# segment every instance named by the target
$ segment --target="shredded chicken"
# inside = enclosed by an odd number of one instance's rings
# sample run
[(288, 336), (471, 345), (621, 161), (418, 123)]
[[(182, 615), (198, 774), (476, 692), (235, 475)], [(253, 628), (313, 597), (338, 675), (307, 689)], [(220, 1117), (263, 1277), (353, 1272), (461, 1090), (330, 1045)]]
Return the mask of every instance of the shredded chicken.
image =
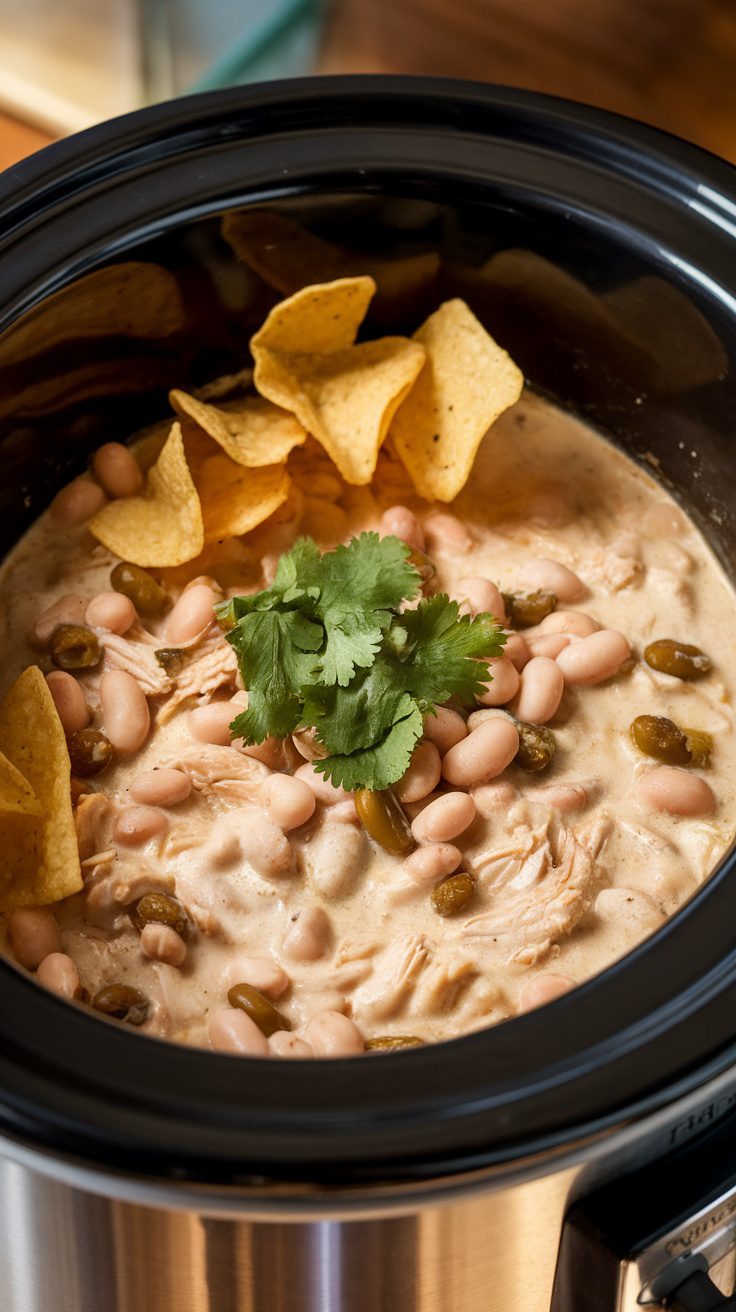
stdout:
[(187, 773), (194, 789), (206, 795), (228, 793), (222, 785), (242, 782), (252, 787), (252, 798), (256, 797), (260, 782), (270, 774), (269, 768), (254, 758), (243, 754), (231, 747), (204, 744), (187, 750), (178, 756), (163, 763)]
[(148, 642), (132, 641), (127, 637), (97, 629), (97, 636), (104, 650), (103, 670), (108, 669), (124, 670), (135, 678), (146, 696), (162, 696), (171, 691), (174, 682), (156, 660), (153, 647)]
[(80, 859), (83, 863), (97, 854), (102, 854), (109, 843), (110, 833), (116, 810), (113, 804), (103, 793), (91, 793), (83, 796), (77, 805), (74, 816)]
[(406, 933), (389, 944), (374, 961), (372, 972), (368, 980), (357, 989), (353, 999), (353, 1013), (359, 1021), (383, 1020), (395, 1015), (406, 1001), (429, 955), (429, 951), (424, 934)]
[(473, 960), (457, 955), (432, 959), (421, 973), (413, 998), (412, 1009), (418, 1015), (435, 1015), (452, 1010), (476, 974), (476, 968)]
[(549, 952), (556, 940), (570, 933), (590, 906), (595, 888), (600, 876), (596, 860), (610, 826), (609, 818), (600, 818), (590, 828), (575, 835), (554, 817), (550, 817), (542, 844), (520, 852), (515, 862), (506, 853), (503, 874), (499, 870), (491, 888), (492, 902), (491, 910), (470, 918), (456, 934), (464, 943), (478, 938), (489, 939), (499, 944), (507, 961), (526, 966), (535, 965)]
[(196, 701), (203, 704), (210, 700), (213, 693), (225, 685), (235, 689), (237, 677), (237, 661), (234, 649), (220, 640), (211, 649), (188, 664), (175, 678), (174, 692), (160, 712), (158, 719), (161, 724), (166, 723), (184, 706)]

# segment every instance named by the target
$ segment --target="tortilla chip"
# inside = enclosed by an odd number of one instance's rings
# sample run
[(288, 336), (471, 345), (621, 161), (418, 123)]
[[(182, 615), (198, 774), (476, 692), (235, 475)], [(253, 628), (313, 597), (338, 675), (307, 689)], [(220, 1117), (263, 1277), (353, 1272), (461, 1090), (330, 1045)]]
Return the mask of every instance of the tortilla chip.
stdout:
[(46, 299), (16, 322), (4, 333), (0, 342), (0, 369), (10, 364), (26, 362), (29, 357), (69, 342), (79, 343), (83, 339), (96, 340), (115, 336), (137, 339), (161, 339), (183, 329), (186, 323), (186, 310), (176, 276), (158, 264), (130, 261), (95, 270)]
[(13, 814), (40, 817), (43, 813), (43, 808), (33, 789), (25, 778), (5, 755), (0, 751), (0, 815)]
[(204, 541), (202, 510), (185, 454), (181, 426), (174, 423), (160, 455), (149, 471), (143, 495), (113, 500), (91, 519), (88, 526), (93, 535), (111, 551), (125, 561), (145, 567), (178, 565), (194, 558), (201, 552)]
[(426, 348), (427, 360), (411, 392), (396, 414), (389, 433), (418, 493), (429, 500), (450, 501), (461, 491), (469, 476), (482, 438), (501, 413), (520, 398), (524, 377), (507, 353), (497, 345), (464, 302), (456, 299), (444, 303), (419, 329), (412, 339)]
[(18, 906), (50, 904), (77, 892), (83, 887), (70, 793), (70, 763), (63, 729), (45, 679), (37, 666), (31, 666), (23, 672), (11, 687), (0, 705), (0, 748), (32, 789), (41, 806), (42, 817), (39, 821), (24, 815), (1, 815), (2, 841), (0, 848), (0, 910), (6, 913)]
[(428, 301), (440, 270), (440, 258), (434, 251), (391, 257), (383, 257), (357, 252), (325, 240), (277, 210), (250, 208), (237, 212), (231, 212), (224, 216), (222, 227), (223, 236), (239, 259), (248, 265), (262, 280), (285, 296), (291, 295), (311, 282), (325, 283), (331, 280), (367, 274), (376, 281), (377, 291), (371, 306), (371, 317), (374, 323), (392, 327), (399, 321), (417, 319), (429, 309)]
[(306, 440), (306, 432), (293, 415), (259, 396), (221, 402), (219, 406), (208, 404), (180, 390), (173, 390), (170, 395), (171, 404), (180, 417), (192, 421), (220, 446), (231, 459), (240, 465), (253, 468), (277, 464), (285, 460), (291, 450)]
[(322, 445), (348, 484), (369, 484), (375, 469), (378, 453), (395, 412), (409, 392), (424, 363), (423, 347), (399, 337), (367, 342), (328, 354), (306, 355), (267, 353), (258, 360), (256, 378), (258, 388), (276, 402), (293, 411), (304, 426)]
[(303, 355), (332, 353), (345, 349), (353, 344), (376, 288), (372, 277), (359, 276), (306, 287), (272, 308), (263, 325), (250, 341), (251, 348), (256, 364), (254, 376), (256, 387), (262, 392), (258, 379), (258, 365), (267, 352)]
[(284, 462), (249, 470), (237, 464), (226, 455), (219, 452), (204, 459), (196, 470), (195, 477), (202, 510), (205, 543), (240, 536), (249, 532), (273, 514), (287, 499), (291, 486)]

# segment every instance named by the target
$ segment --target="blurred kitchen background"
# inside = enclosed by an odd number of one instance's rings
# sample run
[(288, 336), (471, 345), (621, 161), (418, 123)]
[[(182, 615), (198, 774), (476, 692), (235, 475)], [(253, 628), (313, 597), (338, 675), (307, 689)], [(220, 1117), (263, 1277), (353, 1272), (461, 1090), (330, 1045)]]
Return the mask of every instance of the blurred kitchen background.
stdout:
[(546, 91), (626, 113), (671, 130), (736, 162), (736, 0), (0, 0), (0, 167), (5, 167), (49, 140), (142, 105), (188, 92), (241, 82), (314, 73), (403, 72), (466, 77)]

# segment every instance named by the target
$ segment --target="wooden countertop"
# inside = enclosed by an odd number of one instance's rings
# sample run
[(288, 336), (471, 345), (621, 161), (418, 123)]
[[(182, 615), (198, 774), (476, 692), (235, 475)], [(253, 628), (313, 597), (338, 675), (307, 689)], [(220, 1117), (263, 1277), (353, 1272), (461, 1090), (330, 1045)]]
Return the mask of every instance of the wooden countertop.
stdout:
[[(553, 0), (426, 0), (334, 0), (318, 66), (318, 72), (405, 72), (460, 76), (536, 89), (616, 110), (670, 130), (736, 162), (736, 6), (732, 0)], [(45, 133), (0, 114), (0, 169), (5, 167), (49, 141)]]

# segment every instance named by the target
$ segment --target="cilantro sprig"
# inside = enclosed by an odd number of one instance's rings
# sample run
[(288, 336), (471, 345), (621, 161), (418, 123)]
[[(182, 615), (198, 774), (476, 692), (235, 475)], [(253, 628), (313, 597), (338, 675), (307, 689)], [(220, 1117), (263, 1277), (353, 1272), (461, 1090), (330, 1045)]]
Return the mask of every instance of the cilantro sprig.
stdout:
[(272, 587), (251, 596), (237, 596), (217, 608), (218, 617), (237, 656), (244, 683), (249, 691), (249, 707), (231, 724), (231, 733), (255, 744), (269, 736), (284, 737), (299, 727), (313, 726), (329, 755), (314, 764), (326, 777), (348, 789), (386, 789), (406, 772), (413, 748), (422, 735), (424, 716), (452, 698), (471, 704), (489, 677), (488, 660), (500, 654), (506, 637), (491, 615), (460, 616), (457, 604), (444, 594), (419, 600), (415, 607), (401, 611), (402, 602), (417, 600), (421, 577), (410, 561), (410, 549), (398, 539), (365, 532), (346, 545), (321, 555), (313, 539), (302, 538), (281, 558)]

